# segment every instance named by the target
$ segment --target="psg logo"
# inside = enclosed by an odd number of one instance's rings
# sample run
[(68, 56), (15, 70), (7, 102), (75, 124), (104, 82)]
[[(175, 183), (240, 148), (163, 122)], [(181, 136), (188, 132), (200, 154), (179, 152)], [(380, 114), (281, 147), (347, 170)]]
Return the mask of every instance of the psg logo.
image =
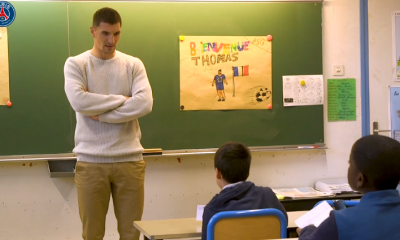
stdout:
[(6, 1), (0, 1), (0, 27), (6, 27), (10, 25), (15, 20), (16, 14), (15, 7), (14, 9), (13, 5)]

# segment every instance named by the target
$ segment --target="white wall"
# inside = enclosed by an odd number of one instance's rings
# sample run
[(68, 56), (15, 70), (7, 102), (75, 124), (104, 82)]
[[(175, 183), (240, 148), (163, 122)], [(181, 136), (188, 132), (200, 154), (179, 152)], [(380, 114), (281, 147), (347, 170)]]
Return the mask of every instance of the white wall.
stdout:
[[(370, 56), (369, 60), (370, 90), (370, 98), (371, 134), (372, 132), (372, 123), (377, 121), (379, 125), (379, 129), (384, 130), (390, 129), (389, 112), (389, 94), (388, 85), (395, 85), (400, 86), (399, 82), (394, 82), (396, 69), (393, 61), (395, 57), (392, 55), (394, 50), (392, 42), (393, 33), (392, 28), (392, 15), (394, 11), (400, 11), (400, 1), (390, 0), (369, 0), (369, 29), (370, 33), (369, 42), (369, 52)], [(379, 133), (382, 135), (390, 136), (390, 132), (385, 133)]]
[[(361, 105), (360, 80), (361, 76), (360, 59), (360, 41), (359, 0), (325, 0), (323, 4), (323, 65), (324, 79), (333, 78), (332, 65), (336, 64), (345, 65), (345, 76), (341, 78), (356, 78), (356, 94), (357, 97), (356, 106), (357, 121), (341, 122), (327, 122), (327, 114), (324, 115), (325, 137), (325, 143), (331, 148), (327, 152), (327, 164), (328, 166), (327, 175), (332, 176), (340, 176), (345, 177), (347, 173), (348, 159), (352, 144), (361, 136)], [(326, 104), (323, 112), (327, 112)], [(312, 175), (310, 178), (316, 179)]]
[[(80, 223), (77, 206), (76, 191), (73, 179), (49, 179), (47, 171), (47, 166), (45, 162), (34, 162), (31, 167), (29, 162), (0, 163), (0, 240), (49, 240), (80, 239)], [(254, 153), (250, 179), (260, 185), (275, 187), (290, 187), (311, 186), (316, 179), (335, 177), (346, 177), (348, 156), (352, 143), (361, 136), (360, 107), (360, 97), (357, 101), (357, 114), (358, 120), (353, 122), (327, 122), (325, 113), (325, 141), (330, 150), (259, 153)], [(175, 157), (146, 158), (147, 163), (144, 219), (158, 219), (188, 217), (194, 217), (196, 204), (205, 204), (219, 191), (214, 181), (212, 155), (182, 157), (180, 164)], [(332, 0), (323, 2), (323, 67), (325, 79), (332, 77), (332, 64), (344, 64), (346, 77), (357, 78), (357, 96), (360, 96), (359, 91), (360, 86), (359, 5), (359, 0)], [(110, 207), (105, 240), (117, 240), (116, 222)]]

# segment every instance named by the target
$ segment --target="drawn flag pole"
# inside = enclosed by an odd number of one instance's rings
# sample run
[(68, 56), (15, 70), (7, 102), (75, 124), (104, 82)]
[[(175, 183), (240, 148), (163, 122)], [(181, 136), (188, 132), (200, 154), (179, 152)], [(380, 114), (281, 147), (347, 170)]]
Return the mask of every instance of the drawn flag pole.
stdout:
[(249, 74), (249, 65), (245, 65), (247, 66), (232, 67), (233, 71), (233, 97), (235, 97), (235, 80), (234, 82), (235, 77), (246, 76), (250, 75)]

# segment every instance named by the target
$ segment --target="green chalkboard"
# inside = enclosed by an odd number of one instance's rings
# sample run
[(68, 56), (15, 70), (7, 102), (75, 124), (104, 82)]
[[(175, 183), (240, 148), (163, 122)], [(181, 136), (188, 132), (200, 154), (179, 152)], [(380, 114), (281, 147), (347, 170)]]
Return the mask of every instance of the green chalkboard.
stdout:
[(16, 10), (16, 19), (8, 28), (9, 54), (10, 84), (10, 97), (13, 104), (11, 108), (0, 106), (0, 134), (1, 138), (0, 155), (48, 154), (63, 153), (71, 152), (74, 145), (73, 140), (73, 133), (70, 108), (63, 89), (64, 82), (63, 67), (65, 60), (68, 56), (67, 2), (49, 2), (45, 3), (31, 2), (11, 2)]
[[(129, 2), (70, 2), (66, 3), (44, 2), (15, 2), (17, 13), (16, 21), (9, 27), (10, 51), (10, 76), (11, 96), (14, 106), (10, 109), (0, 106), (0, 131), (6, 141), (6, 149), (0, 147), (0, 155), (25, 154), (64, 153), (72, 151), (75, 119), (66, 99), (63, 88), (63, 65), (70, 49), (70, 55), (76, 55), (91, 48), (94, 44), (89, 29), (93, 13), (101, 7), (108, 6), (117, 9), (122, 17), (122, 36), (118, 46), (118, 50), (140, 58), (145, 64), (153, 90), (154, 106), (152, 113), (140, 119), (143, 147), (148, 148), (162, 148), (166, 150), (214, 148), (227, 141), (240, 141), (250, 146), (261, 146), (311, 144), (324, 141), (323, 128), (323, 106), (288, 107), (284, 108), (282, 102), (282, 75), (309, 75), (322, 73), (322, 7), (320, 3), (213, 3), (169, 2), (165, 3)], [(179, 35), (195, 35), (264, 36), (271, 34), (274, 38), (272, 46), (273, 94), (273, 110), (204, 111), (180, 111), (179, 56)], [(32, 7), (43, 14), (51, 14), (42, 20), (32, 17)]]

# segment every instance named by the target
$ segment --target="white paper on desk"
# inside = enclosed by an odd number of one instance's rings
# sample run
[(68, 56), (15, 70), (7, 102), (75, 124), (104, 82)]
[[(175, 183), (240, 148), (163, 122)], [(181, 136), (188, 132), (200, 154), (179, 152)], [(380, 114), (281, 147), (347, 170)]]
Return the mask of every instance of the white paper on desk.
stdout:
[(330, 212), (333, 210), (331, 206), (325, 201), (324, 201), (296, 220), (295, 221), (296, 225), (301, 228), (303, 228), (307, 226), (312, 224), (318, 227), (325, 219), (329, 217)]
[(196, 221), (202, 221), (203, 213), (204, 211), (204, 207), (207, 205), (197, 205)]

